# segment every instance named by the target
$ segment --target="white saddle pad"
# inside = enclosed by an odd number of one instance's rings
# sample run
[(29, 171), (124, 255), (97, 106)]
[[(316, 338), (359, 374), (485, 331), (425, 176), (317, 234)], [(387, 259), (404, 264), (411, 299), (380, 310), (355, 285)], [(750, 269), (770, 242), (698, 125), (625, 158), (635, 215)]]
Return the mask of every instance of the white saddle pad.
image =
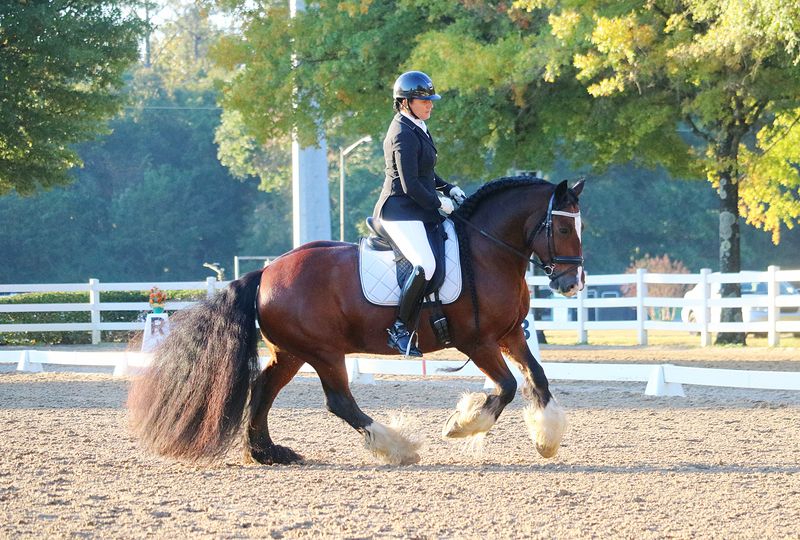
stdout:
[[(385, 306), (394, 306), (399, 303), (400, 291), (397, 281), (393, 251), (374, 251), (368, 245), (366, 239), (362, 238), (359, 245), (359, 273), (363, 294), (370, 303)], [(446, 274), (445, 279), (439, 293), (441, 302), (446, 305), (453, 302), (461, 295), (462, 283), (458, 242), (452, 221), (448, 219), (443, 223), (448, 238), (445, 243)]]

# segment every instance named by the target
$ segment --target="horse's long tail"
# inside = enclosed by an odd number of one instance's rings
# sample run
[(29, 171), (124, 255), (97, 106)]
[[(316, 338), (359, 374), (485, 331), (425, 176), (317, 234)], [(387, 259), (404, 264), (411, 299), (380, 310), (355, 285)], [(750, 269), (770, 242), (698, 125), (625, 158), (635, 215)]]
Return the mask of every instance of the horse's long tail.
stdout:
[(256, 310), (255, 303), (262, 270), (246, 275), (213, 297), (175, 315), (170, 321), (170, 333), (155, 351), (153, 362), (144, 375), (133, 382), (128, 399), (132, 429), (144, 446), (161, 455), (193, 461), (212, 459), (223, 453), (240, 428), (251, 380), (259, 370), (257, 348), (259, 334), (255, 326)]

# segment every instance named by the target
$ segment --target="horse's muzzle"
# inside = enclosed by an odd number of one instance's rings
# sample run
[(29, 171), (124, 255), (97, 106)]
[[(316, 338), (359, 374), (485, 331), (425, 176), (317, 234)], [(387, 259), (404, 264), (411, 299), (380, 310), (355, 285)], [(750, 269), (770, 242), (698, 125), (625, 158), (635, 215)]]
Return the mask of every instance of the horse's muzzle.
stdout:
[(574, 274), (564, 274), (557, 277), (557, 279), (551, 281), (549, 285), (552, 290), (566, 297), (571, 297), (575, 295), (585, 287), (585, 274), (580, 266), (577, 270)]

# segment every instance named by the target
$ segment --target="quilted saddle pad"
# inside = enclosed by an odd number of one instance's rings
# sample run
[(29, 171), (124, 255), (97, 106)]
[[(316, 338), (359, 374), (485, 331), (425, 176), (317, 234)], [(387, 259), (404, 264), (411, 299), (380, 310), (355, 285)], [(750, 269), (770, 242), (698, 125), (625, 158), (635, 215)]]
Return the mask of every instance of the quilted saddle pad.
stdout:
[[(374, 251), (368, 245), (366, 239), (362, 238), (359, 244), (359, 271), (362, 291), (366, 299), (373, 304), (385, 306), (395, 306), (399, 303), (400, 289), (398, 284), (393, 251)], [(449, 304), (458, 299), (462, 288), (462, 280), (458, 242), (452, 221), (448, 219), (443, 223), (447, 237), (445, 244), (445, 263), (446, 275), (439, 292), (440, 299), (443, 304)]]

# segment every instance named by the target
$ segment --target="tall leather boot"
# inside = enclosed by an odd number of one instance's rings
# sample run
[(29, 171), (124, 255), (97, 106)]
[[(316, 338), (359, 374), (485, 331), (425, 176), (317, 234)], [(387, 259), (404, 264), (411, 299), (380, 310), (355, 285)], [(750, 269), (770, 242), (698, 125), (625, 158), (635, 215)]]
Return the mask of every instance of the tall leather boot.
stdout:
[(397, 318), (393, 325), (387, 329), (389, 335), (388, 345), (404, 355), (416, 357), (421, 357), (422, 353), (412, 342), (412, 334), (416, 328), (426, 285), (425, 275), (422, 266), (416, 266), (406, 281), (401, 292), (397, 313)]

